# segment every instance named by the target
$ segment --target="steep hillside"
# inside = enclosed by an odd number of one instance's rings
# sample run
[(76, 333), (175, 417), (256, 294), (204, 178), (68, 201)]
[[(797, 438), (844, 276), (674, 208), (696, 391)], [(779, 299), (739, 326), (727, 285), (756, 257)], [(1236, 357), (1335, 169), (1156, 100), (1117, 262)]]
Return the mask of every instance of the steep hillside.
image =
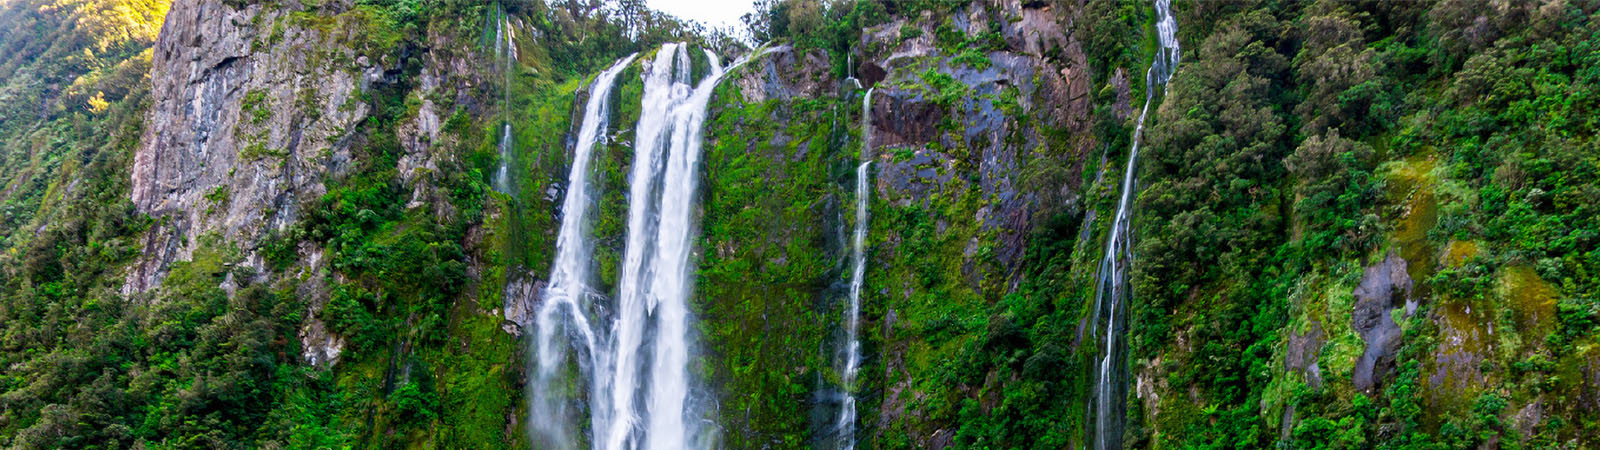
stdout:
[(762, 1), (746, 21), (755, 44), (648, 10), (641, 2), (410, 0), (10, 0), (0, 11), (0, 307), (0, 446), (11, 448), (1154, 448), (1587, 448), (1600, 446), (1600, 142), (1600, 6), (1589, 2), (1343, 2), (812, 0)]

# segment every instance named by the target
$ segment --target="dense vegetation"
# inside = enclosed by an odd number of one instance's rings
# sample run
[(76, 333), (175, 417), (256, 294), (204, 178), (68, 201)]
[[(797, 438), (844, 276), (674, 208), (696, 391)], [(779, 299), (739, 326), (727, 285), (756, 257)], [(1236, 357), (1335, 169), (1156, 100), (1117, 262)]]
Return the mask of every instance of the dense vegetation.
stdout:
[[(551, 35), (571, 33), (548, 47), (521, 46), (540, 50), (511, 68), (535, 82), (502, 97), (500, 83), (459, 95), (468, 99), (511, 99), (512, 105), (478, 100), (453, 106), (443, 143), (464, 156), (447, 160), (437, 187), (448, 194), (448, 214), (404, 208), (409, 191), (396, 178), (399, 126), (417, 115), (418, 52), (431, 34), (458, 43), (466, 58), (484, 58), (485, 73), (500, 75), (490, 43), (475, 45), (496, 5), (473, 2), (359, 1), (348, 11), (318, 10), (315, 2), (284, 25), (354, 30), (361, 51), (376, 58), (399, 55), (398, 76), (361, 94), (373, 113), (354, 134), (356, 167), (327, 183), (327, 192), (296, 225), (268, 237), (259, 249), (273, 274), (256, 274), (241, 261), (246, 249), (208, 234), (191, 260), (175, 263), (159, 291), (127, 297), (119, 272), (140, 250), (140, 235), (151, 222), (128, 202), (129, 170), (149, 101), (150, 50), (166, 10), (165, 2), (92, 0), (8, 2), (0, 16), (6, 49), (5, 175), (0, 311), (4, 324), (0, 379), (0, 443), (13, 448), (389, 447), (399, 445), (509, 447), (523, 438), (520, 432), (505, 432), (505, 416), (520, 407), (517, 342), (501, 331), (500, 319), (487, 313), (500, 296), (499, 277), (486, 284), (467, 276), (467, 252), (502, 254), (495, 243), (475, 244), (465, 234), (507, 205), (488, 191), (502, 111), (526, 104), (548, 129), (518, 133), (524, 147), (548, 152), (565, 129), (572, 85), (559, 84), (588, 72), (595, 62), (639, 46), (622, 37), (622, 24), (591, 5), (556, 9), (531, 1), (502, 7)], [(347, 341), (344, 362), (333, 369), (304, 362), (298, 337), (317, 289), (328, 293), (325, 307), (312, 313)], [(307, 273), (297, 268), (300, 245), (325, 247), (332, 273)], [(469, 343), (471, 351), (454, 351), (450, 343)]]
[[(123, 293), (123, 275), (162, 218), (139, 213), (129, 199), (129, 170), (151, 106), (152, 47), (168, 5), (147, 0), (17, 0), (0, 7), (0, 446), (19, 448), (524, 448), (523, 342), (503, 331), (506, 283), (547, 276), (573, 117), (593, 73), (620, 57), (678, 39), (737, 55), (747, 43), (646, 9), (641, 2), (404, 0), (222, 2), (228, 7), (290, 8), (291, 18), (263, 28), (302, 27), (359, 37), (342, 43), (386, 66), (357, 98), (371, 111), (346, 142), (353, 160), (292, 225), (246, 244), (211, 234), (150, 293)], [(1178, 71), (1152, 107), (1138, 174), (1126, 440), (1129, 447), (1350, 449), (1585, 448), (1600, 444), (1600, 141), (1600, 8), (1590, 2), (1178, 1), (1174, 6), (1184, 51)], [(1019, 2), (1055, 14), (1087, 62), (1087, 131), (1071, 131), (1041, 106), (1079, 99), (1019, 98), (1018, 86), (977, 87), (961, 78), (1001, 71), (992, 55), (1014, 49), (999, 25), (1024, 21), (990, 2), (842, 0), (761, 1), (746, 20), (755, 41), (793, 44), (789, 66), (750, 68), (749, 86), (798, 73), (820, 76), (813, 91), (755, 98), (734, 81), (717, 90), (707, 125), (696, 307), (706, 356), (695, 369), (718, 388), (723, 445), (740, 448), (812, 446), (827, 432), (839, 377), (833, 364), (843, 287), (861, 92), (840, 82), (895, 45), (926, 41), (930, 55), (896, 62), (878, 85), (887, 105), (926, 108), (930, 142), (901, 142), (874, 150), (877, 177), (899, 164), (935, 174), (940, 183), (910, 188), (879, 180), (872, 209), (859, 437), (863, 447), (1061, 448), (1081, 446), (1099, 337), (1083, 335), (1097, 264), (1118, 193), (1121, 172), (1152, 49), (1153, 17), (1145, 1)], [(1369, 391), (1351, 382), (1365, 345), (1350, 312), (1365, 271), (1393, 254), (1404, 258), (1416, 306), (1390, 312), (1403, 333), (1390, 371)], [(615, 281), (626, 212), (625, 181), (640, 88), (635, 66), (618, 78), (609, 142), (597, 153), (596, 259), (602, 285)], [(1019, 149), (1011, 188), (1027, 201), (1025, 229), (990, 226), (982, 217), (1002, 205), (981, 168), (992, 147), (965, 134), (993, 115), (1012, 127), (997, 141)], [(441, 133), (422, 206), (400, 169), (424, 100), (439, 112)], [(303, 358), (303, 329), (319, 322), (345, 342), (338, 364), (311, 364)], [(454, 58), (471, 81), (435, 93), (425, 65)], [(504, 123), (512, 124), (511, 189), (492, 190)], [(510, 55), (497, 40), (502, 21), (520, 24)], [(1066, 45), (1033, 57), (1067, 67)], [(987, 17), (990, 33), (966, 33), (972, 18)]]

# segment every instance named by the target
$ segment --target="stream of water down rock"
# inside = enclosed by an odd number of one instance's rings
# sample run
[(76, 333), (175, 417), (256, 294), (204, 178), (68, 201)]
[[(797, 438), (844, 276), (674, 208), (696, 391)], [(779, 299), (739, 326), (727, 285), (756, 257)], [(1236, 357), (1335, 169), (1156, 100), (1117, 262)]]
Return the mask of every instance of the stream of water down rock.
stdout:
[(1135, 170), (1143, 127), (1157, 87), (1164, 87), (1179, 63), (1179, 45), (1176, 39), (1176, 23), (1170, 8), (1170, 0), (1155, 0), (1157, 34), (1159, 46), (1146, 75), (1146, 100), (1139, 115), (1124, 171), (1119, 202), (1106, 243), (1106, 250), (1097, 272), (1094, 316), (1093, 325), (1104, 327), (1096, 383), (1089, 412), (1091, 429), (1090, 437), (1096, 450), (1121, 449), (1125, 416), (1126, 380), (1126, 343), (1123, 337), (1127, 329), (1126, 302), (1129, 296), (1128, 269), (1132, 265), (1131, 236), (1132, 193), (1136, 188)]

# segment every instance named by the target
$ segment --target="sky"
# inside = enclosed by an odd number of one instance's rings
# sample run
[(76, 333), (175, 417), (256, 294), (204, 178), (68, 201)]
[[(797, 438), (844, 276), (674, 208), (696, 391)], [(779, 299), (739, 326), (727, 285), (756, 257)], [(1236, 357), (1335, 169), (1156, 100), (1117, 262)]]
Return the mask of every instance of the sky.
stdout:
[(735, 27), (741, 29), (743, 27), (740, 16), (753, 10), (753, 0), (647, 0), (648, 7), (674, 15), (680, 18), (698, 21), (717, 28)]

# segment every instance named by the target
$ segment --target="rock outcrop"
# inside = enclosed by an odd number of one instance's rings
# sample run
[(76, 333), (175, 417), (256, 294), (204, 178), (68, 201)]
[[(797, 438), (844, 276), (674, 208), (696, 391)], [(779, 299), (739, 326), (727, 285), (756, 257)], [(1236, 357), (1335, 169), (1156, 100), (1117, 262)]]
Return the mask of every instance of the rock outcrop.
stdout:
[[(401, 77), (404, 51), (378, 50), (366, 40), (371, 32), (358, 16), (332, 13), (346, 8), (333, 2), (316, 11), (296, 11), (304, 6), (292, 2), (281, 7), (237, 6), (221, 0), (179, 0), (172, 7), (154, 51), (152, 67), (152, 106), (144, 136), (133, 160), (131, 197), (138, 210), (158, 218), (157, 224), (145, 237), (145, 250), (128, 274), (122, 292), (130, 295), (158, 286), (172, 262), (190, 258), (201, 234), (214, 233), (247, 251), (247, 263), (260, 271), (264, 266), (253, 250), (270, 231), (284, 229), (300, 217), (302, 205), (325, 194), (324, 181), (340, 176), (351, 164), (351, 148), (363, 144), (356, 130), (372, 113), (367, 98), (378, 85), (391, 84)], [(414, 58), (420, 62), (413, 93), (421, 102), (412, 114), (405, 115), (395, 130), (402, 151), (397, 162), (397, 178), (412, 191), (406, 208), (427, 207), (442, 217), (452, 211), (445, 193), (437, 192), (439, 167), (448, 159), (438, 153), (444, 119), (457, 107), (479, 108), (488, 86), (472, 53), (456, 51), (456, 45), (441, 35), (429, 34), (431, 47)]]
[(154, 49), (152, 68), (152, 104), (142, 142), (133, 159), (131, 198), (138, 210), (158, 218), (157, 225), (145, 235), (144, 252), (128, 274), (123, 290), (128, 295), (158, 286), (171, 262), (190, 258), (202, 234), (214, 232), (248, 251), (247, 265), (264, 266), (251, 248), (270, 230), (284, 228), (298, 218), (302, 202), (322, 195), (324, 177), (342, 172), (350, 158), (347, 133), (368, 116), (369, 106), (358, 98), (360, 89), (383, 71), (349, 48), (328, 43), (337, 37), (311, 27), (294, 26), (289, 4), (283, 9), (251, 5), (240, 8), (219, 0), (178, 0), (171, 8)]
[(1352, 314), (1352, 327), (1361, 337), (1366, 344), (1363, 354), (1357, 358), (1352, 374), (1354, 388), (1370, 395), (1380, 386), (1383, 380), (1395, 367), (1395, 353), (1401, 344), (1402, 330), (1391, 316), (1391, 311), (1401, 306), (1411, 294), (1412, 282), (1406, 270), (1407, 262), (1392, 251), (1384, 260), (1365, 269), (1362, 280), (1355, 290), (1356, 301)]
[[(1069, 4), (1046, 5), (1034, 1), (972, 2), (940, 18), (929, 12), (862, 30), (858, 70), (864, 82), (876, 80), (871, 113), (875, 202), (918, 216), (929, 229), (882, 229), (874, 219), (873, 264), (897, 267), (922, 264), (953, 275), (947, 278), (895, 273), (880, 281), (893, 292), (871, 301), (886, 302), (885, 308), (908, 307), (931, 300), (929, 292), (942, 290), (937, 302), (989, 302), (1017, 289), (1027, 235), (1037, 221), (1060, 212), (1080, 212), (1085, 163), (1095, 145), (1091, 130), (1090, 72), (1082, 45), (1067, 33), (1079, 12)], [(930, 325), (909, 320), (887, 326), (879, 357), (884, 363), (877, 433), (904, 429), (912, 446), (935, 448), (950, 443), (951, 433), (943, 432), (917, 407), (929, 393), (919, 390), (917, 377), (929, 370), (907, 354), (915, 352), (917, 330)], [(950, 36), (968, 40), (958, 48), (947, 48)], [(889, 217), (894, 213), (874, 210), (874, 217)], [(982, 42), (978, 40), (997, 35), (1001, 40)], [(919, 284), (948, 282), (932, 288)]]
[[(974, 2), (952, 16), (955, 27), (970, 37), (996, 31), (1004, 38), (1005, 45), (986, 54), (988, 63), (980, 67), (962, 63), (932, 44), (937, 22), (927, 15), (914, 21), (901, 20), (863, 31), (862, 48), (869, 49), (861, 66), (887, 72), (874, 98), (872, 129), (880, 165), (879, 195), (899, 201), (928, 198), (930, 192), (948, 190), (950, 181), (974, 182), (988, 203), (975, 212), (982, 230), (998, 230), (1001, 244), (996, 250), (997, 259), (1009, 270), (1019, 262), (1023, 246), (1022, 233), (1028, 229), (1041, 191), (1051, 200), (1075, 198), (1083, 179), (1077, 175), (1035, 180), (1040, 186), (1024, 186), (1024, 166), (1030, 159), (1045, 158), (1064, 165), (1067, 173), (1081, 172), (1089, 141), (1055, 142), (1044, 138), (1046, 127), (1087, 136), (1090, 116), (1089, 74), (1082, 46), (1064, 32), (1072, 10), (1004, 2), (991, 8)], [(942, 104), (938, 85), (926, 76), (949, 77), (952, 89), (966, 89), (953, 104)], [(903, 40), (901, 29), (920, 28), (918, 37)], [(976, 177), (955, 179), (957, 173), (975, 172)], [(1046, 58), (1045, 54), (1060, 54), (1059, 60)], [(1017, 112), (1031, 118), (1020, 122)], [(998, 23), (999, 30), (988, 29)]]
[(534, 324), (536, 308), (540, 302), (539, 297), (545, 286), (545, 281), (537, 278), (533, 273), (514, 277), (507, 282), (503, 292), (502, 330), (516, 337), (521, 337), (524, 330), (528, 330)]

